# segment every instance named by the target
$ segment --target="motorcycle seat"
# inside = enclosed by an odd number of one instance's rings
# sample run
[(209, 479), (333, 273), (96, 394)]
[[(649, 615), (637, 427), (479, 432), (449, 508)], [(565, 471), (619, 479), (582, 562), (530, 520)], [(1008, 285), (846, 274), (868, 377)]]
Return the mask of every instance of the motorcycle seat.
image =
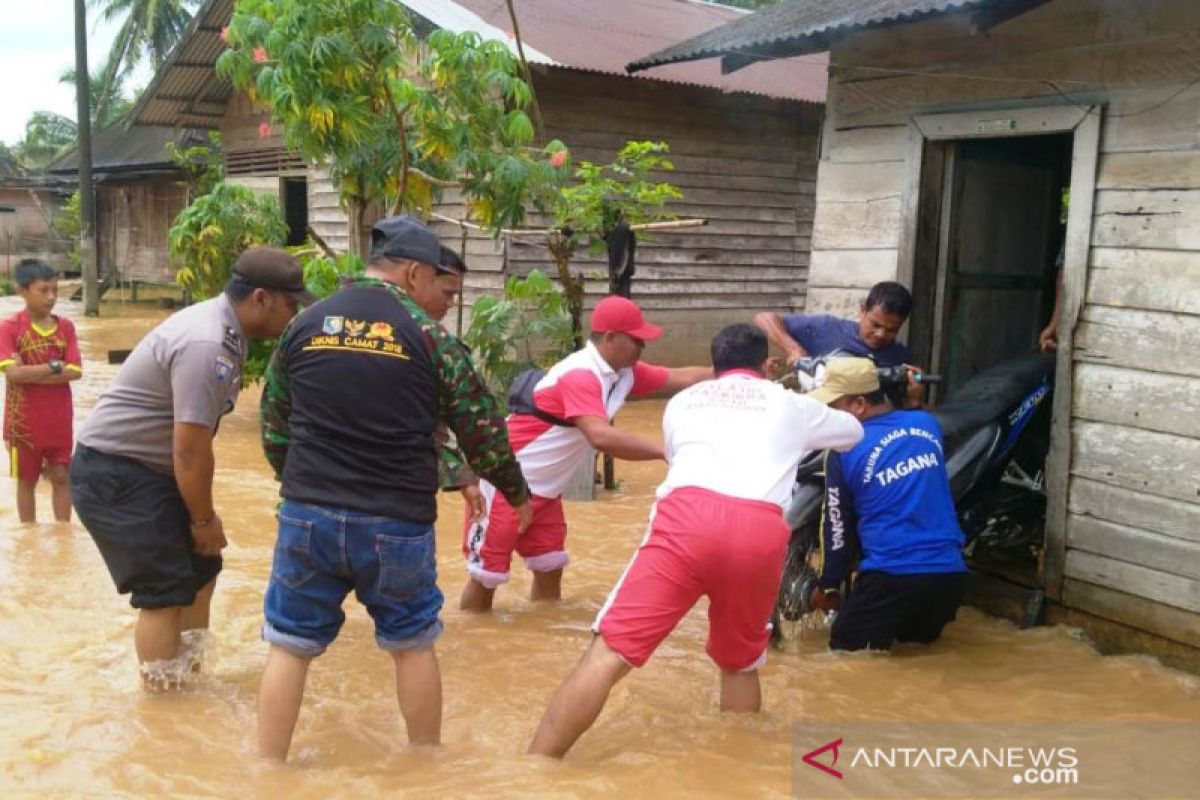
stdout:
[(946, 467), (951, 486), (952, 495), (957, 499), (962, 491), (974, 483), (987, 461), (984, 457), (999, 440), (1001, 429), (999, 423), (991, 423), (978, 429), (964, 440), (961, 444), (950, 450), (946, 463)]
[(824, 463), (824, 451), (813, 451), (798, 465), (797, 476), (797, 481), (803, 481), (809, 478), (815, 477), (823, 469)]
[(1046, 377), (1052, 375), (1054, 364), (1053, 356), (1037, 353), (1005, 361), (974, 376), (949, 396), (947, 400), (932, 411), (941, 426), (947, 449), (952, 451), (989, 423), (996, 422), (1009, 412)]

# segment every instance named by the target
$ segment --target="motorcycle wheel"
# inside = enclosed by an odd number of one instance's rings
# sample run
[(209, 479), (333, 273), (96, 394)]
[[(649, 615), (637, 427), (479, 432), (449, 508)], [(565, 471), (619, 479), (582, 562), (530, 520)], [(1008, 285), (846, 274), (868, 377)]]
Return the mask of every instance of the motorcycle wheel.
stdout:
[(817, 546), (815, 535), (805, 535), (805, 532), (797, 532), (789, 543), (776, 606), (777, 615), (784, 620), (795, 622), (813, 610), (809, 604), (809, 598), (818, 578), (818, 574), (814, 566)]

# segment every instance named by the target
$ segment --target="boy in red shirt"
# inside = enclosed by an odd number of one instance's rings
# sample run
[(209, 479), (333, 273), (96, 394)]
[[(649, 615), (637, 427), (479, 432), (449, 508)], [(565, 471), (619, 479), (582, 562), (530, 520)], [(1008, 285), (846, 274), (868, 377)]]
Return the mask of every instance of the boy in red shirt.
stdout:
[(12, 476), (17, 479), (17, 508), (20, 522), (36, 522), (35, 489), (38, 479), (44, 474), (52, 484), (52, 502), (55, 518), (58, 522), (69, 522), (71, 510), (68, 476), (73, 440), (73, 412), (70, 382), (81, 377), (81, 358), (74, 326), (70, 320), (51, 314), (57, 298), (57, 277), (52, 267), (37, 259), (24, 259), (16, 266), (15, 277), (19, 293), (26, 303), (26, 309), (0, 323), (0, 368), (6, 379), (6, 397), (3, 434)]

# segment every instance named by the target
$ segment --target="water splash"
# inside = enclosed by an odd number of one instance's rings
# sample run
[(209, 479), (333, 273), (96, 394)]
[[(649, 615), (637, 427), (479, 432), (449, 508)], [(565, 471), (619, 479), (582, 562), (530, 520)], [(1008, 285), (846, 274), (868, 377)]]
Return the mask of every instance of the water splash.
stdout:
[(198, 681), (206, 660), (206, 653), (211, 637), (207, 629), (194, 629), (181, 632), (181, 647), (177, 656), (173, 658), (140, 663), (139, 671), (145, 690), (155, 693), (184, 690)]

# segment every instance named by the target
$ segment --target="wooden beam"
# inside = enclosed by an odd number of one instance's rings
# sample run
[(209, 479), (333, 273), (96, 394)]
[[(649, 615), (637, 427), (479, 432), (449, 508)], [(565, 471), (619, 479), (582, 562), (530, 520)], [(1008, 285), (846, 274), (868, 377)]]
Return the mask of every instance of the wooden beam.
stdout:
[(1200, 543), (1167, 536), (1086, 516), (1073, 516), (1069, 520), (1068, 544), (1070, 548), (1122, 561), (1188, 579), (1200, 574)]
[[(1200, 615), (1095, 584), (1069, 579), (1064, 582), (1063, 605), (1090, 614), (1105, 618), (1167, 639), (1186, 644), (1194, 648), (1200, 648)], [(1200, 658), (1193, 654), (1191, 662), (1193, 670), (1200, 662)]]
[(1098, 105), (1085, 109), (1068, 107), (1060, 112), (1069, 118), (1072, 110), (1079, 124), (1074, 130), (1070, 193), (1072, 200), (1068, 212), (1062, 285), (1064, 296), (1056, 359), (1055, 386), (1052, 406), (1051, 443), (1046, 466), (1047, 498), (1046, 541), (1043, 559), (1043, 579), (1047, 595), (1054, 599), (1061, 599), (1065, 565), (1068, 498), (1073, 441), (1072, 423), (1074, 336), (1085, 294), (1092, 228), (1102, 111)]
[(925, 138), (935, 140), (985, 138), (1018, 135), (1037, 135), (1076, 130), (1086, 117), (1095, 113), (1094, 108), (1074, 105), (1042, 106), (998, 109), (989, 108), (963, 112), (918, 115), (912, 118)]
[(1138, 565), (1073, 549), (1067, 552), (1065, 573), (1069, 577), (1110, 588), (1190, 612), (1200, 612), (1200, 585), (1195, 580), (1162, 572)]
[(1200, 506), (1189, 502), (1166, 498), (1091, 480), (1077, 475), (1072, 478), (1069, 505), (1072, 515), (1085, 515), (1122, 525), (1135, 527), (1200, 544)]
[(897, 254), (896, 280), (912, 289), (914, 279), (920, 217), (923, 163), (926, 138), (915, 120), (910, 120), (907, 129), (907, 143), (905, 148), (904, 191), (901, 209), (901, 228)]

